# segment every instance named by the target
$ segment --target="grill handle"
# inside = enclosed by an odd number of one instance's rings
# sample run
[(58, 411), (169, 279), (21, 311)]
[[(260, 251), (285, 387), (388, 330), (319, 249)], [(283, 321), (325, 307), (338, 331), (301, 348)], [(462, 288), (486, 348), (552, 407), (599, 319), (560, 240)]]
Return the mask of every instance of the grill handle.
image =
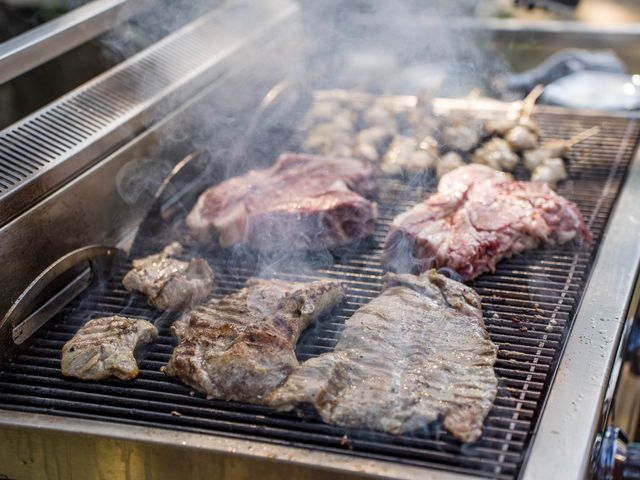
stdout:
[(619, 427), (608, 427), (602, 436), (597, 439), (593, 469), (593, 478), (597, 480), (636, 480), (640, 478), (640, 443), (630, 443), (622, 432)]
[[(116, 247), (102, 246), (88, 246), (73, 251), (65, 255), (53, 263), (40, 274), (23, 292), (13, 304), (0, 323), (0, 345), (7, 347), (10, 342), (16, 345), (22, 344), (72, 300), (76, 297), (113, 265), (115, 259), (126, 255), (124, 251)], [(71, 280), (55, 292), (51, 291), (57, 282), (61, 282), (61, 277), (66, 274), (70, 274), (81, 268), (83, 262), (88, 262), (88, 267), (83, 270)], [(37, 302), (42, 299), (44, 292), (49, 296), (39, 307)]]

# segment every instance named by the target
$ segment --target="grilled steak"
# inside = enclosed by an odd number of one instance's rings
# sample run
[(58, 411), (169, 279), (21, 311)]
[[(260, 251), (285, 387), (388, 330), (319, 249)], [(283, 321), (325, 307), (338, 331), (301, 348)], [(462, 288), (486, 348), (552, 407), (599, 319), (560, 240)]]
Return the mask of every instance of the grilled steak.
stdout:
[(271, 168), (264, 170), (253, 170), (241, 176), (230, 179), (208, 189), (201, 195), (186, 221), (192, 235), (201, 243), (216, 242), (225, 247), (238, 244), (245, 244), (256, 250), (266, 251), (287, 248), (315, 248), (342, 245), (367, 236), (372, 233), (377, 213), (376, 204), (364, 199), (375, 191), (375, 171), (368, 162), (354, 159), (322, 157), (313, 155), (284, 153)]
[(561, 244), (577, 238), (590, 242), (592, 238), (576, 205), (557, 194), (542, 182), (513, 181), (509, 175), (481, 165), (468, 165), (457, 169), (443, 176), (439, 183), (437, 193), (394, 219), (385, 246), (384, 261), (390, 267), (399, 272), (422, 271), (432, 267), (449, 267), (468, 280), (488, 271), (495, 271), (496, 263), (502, 259), (536, 247), (545, 242)]
[(419, 276), (388, 274), (383, 292), (368, 304), (361, 307), (347, 321), (340, 340), (333, 351), (308, 360), (293, 371), (284, 384), (270, 395), (268, 403), (280, 410), (289, 410), (301, 403), (311, 403), (325, 422), (347, 427), (368, 428), (398, 434), (417, 430), (442, 417), (446, 429), (463, 442), (474, 442), (481, 434), (483, 421), (496, 397), (497, 381), (493, 368), (496, 358), (496, 348), (490, 340), (484, 327), (478, 295), (470, 288), (430, 270)]
[(63, 375), (75, 377), (85, 380), (103, 380), (113, 375), (123, 380), (134, 379), (138, 374), (138, 367), (133, 354), (135, 349), (139, 346), (151, 342), (158, 334), (157, 329), (149, 321), (118, 316), (93, 319), (85, 323), (71, 339), (62, 347), (61, 370)]
[(217, 301), (209, 301), (186, 314), (172, 327), (179, 341), (165, 370), (167, 374), (180, 378), (183, 382), (213, 398), (263, 404), (265, 396), (281, 383), (298, 364), (294, 351), (297, 340), (304, 329), (317, 318), (330, 311), (343, 297), (343, 288), (340, 283), (332, 281), (322, 281), (303, 283), (253, 278), (249, 280), (244, 288)]
[(211, 290), (213, 283), (213, 273), (206, 260), (199, 258), (191, 259), (188, 263), (171, 257), (182, 253), (182, 246), (175, 241), (160, 253), (133, 261), (133, 269), (126, 274), (123, 280), (125, 288), (142, 292), (147, 297), (149, 304), (160, 310), (180, 310), (197, 304), (204, 300)]

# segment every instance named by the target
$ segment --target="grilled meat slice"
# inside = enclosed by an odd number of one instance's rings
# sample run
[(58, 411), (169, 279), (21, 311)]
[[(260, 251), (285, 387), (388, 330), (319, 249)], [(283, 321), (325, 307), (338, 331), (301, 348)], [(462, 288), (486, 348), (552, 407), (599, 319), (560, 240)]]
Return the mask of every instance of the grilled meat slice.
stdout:
[(437, 141), (433, 137), (427, 136), (420, 142), (411, 137), (400, 135), (395, 135), (387, 151), (382, 159), (381, 168), (386, 174), (395, 175), (405, 172), (411, 174), (416, 174), (429, 171), (436, 165), (439, 157), (439, 149)]
[(385, 245), (384, 262), (395, 271), (423, 271), (432, 267), (448, 267), (456, 271), (465, 280), (471, 280), (482, 273), (495, 270), (496, 263), (502, 259), (536, 247), (545, 242), (561, 244), (577, 238), (590, 242), (591, 236), (576, 205), (557, 194), (546, 184), (539, 182), (513, 181), (510, 176), (481, 165), (468, 165), (457, 169), (443, 176), (438, 185), (438, 192), (394, 219)]
[(446, 429), (462, 442), (474, 442), (481, 434), (483, 421), (491, 407), (496, 394), (497, 382), (493, 368), (497, 350), (485, 330), (480, 307), (480, 298), (472, 289), (430, 270), (420, 276), (388, 274), (383, 292), (376, 298), (356, 311), (347, 321), (340, 340), (333, 351), (308, 360), (293, 371), (285, 383), (268, 397), (269, 405), (281, 410), (289, 410), (302, 403), (311, 403), (325, 422), (347, 427), (368, 428), (398, 434), (415, 431), (442, 417)]
[(206, 260), (199, 258), (191, 259), (188, 263), (171, 257), (182, 253), (182, 246), (175, 241), (160, 253), (133, 261), (133, 269), (126, 274), (123, 280), (125, 288), (142, 292), (147, 298), (150, 305), (160, 310), (180, 310), (197, 304), (203, 301), (212, 289), (214, 275)]
[(372, 195), (376, 187), (374, 168), (367, 161), (345, 158), (334, 158), (303, 154), (286, 153), (281, 155), (276, 163), (269, 169), (251, 171), (241, 176), (230, 179), (210, 188), (201, 195), (186, 221), (192, 235), (203, 244), (213, 241), (224, 247), (240, 244), (245, 244), (256, 250), (267, 251), (287, 248), (300, 249), (339, 246), (372, 234), (377, 213), (377, 205), (363, 197)]
[(75, 377), (85, 380), (103, 380), (113, 375), (122, 380), (134, 379), (138, 374), (138, 367), (133, 353), (137, 347), (149, 343), (158, 336), (158, 330), (149, 321), (118, 316), (93, 319), (85, 323), (71, 339), (62, 347), (61, 370), (63, 375)]
[(266, 395), (279, 385), (298, 364), (294, 351), (296, 343), (302, 331), (316, 319), (328, 312), (341, 301), (344, 292), (341, 283), (325, 280), (308, 283), (289, 282), (280, 280), (267, 280), (254, 278), (249, 280), (244, 288), (217, 301), (209, 301), (186, 314), (174, 325), (173, 330), (179, 341), (165, 370), (167, 374), (175, 376), (198, 391), (206, 393), (206, 397), (253, 403), (263, 403)]
[(496, 170), (507, 171), (513, 171), (517, 165), (519, 158), (511, 149), (510, 144), (502, 138), (495, 137), (489, 140), (478, 148), (474, 153), (473, 162), (486, 165)]

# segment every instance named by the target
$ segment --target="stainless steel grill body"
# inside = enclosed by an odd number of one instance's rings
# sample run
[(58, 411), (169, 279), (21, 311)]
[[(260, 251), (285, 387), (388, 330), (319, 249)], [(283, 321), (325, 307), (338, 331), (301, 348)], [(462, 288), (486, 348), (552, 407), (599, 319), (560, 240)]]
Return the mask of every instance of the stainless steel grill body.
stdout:
[[(631, 119), (572, 114), (554, 109), (541, 109), (536, 117), (546, 138), (566, 138), (597, 124), (601, 133), (571, 151), (569, 162), (570, 180), (559, 192), (577, 203), (594, 235), (594, 244), (587, 249), (573, 245), (539, 249), (502, 262), (495, 274), (484, 275), (471, 284), (482, 296), (485, 321), (493, 341), (500, 347), (496, 369), (499, 380), (498, 398), (486, 422), (483, 436), (476, 444), (462, 448), (449, 435), (435, 427), (432, 431), (400, 436), (338, 428), (321, 423), (315, 415), (277, 414), (266, 408), (206, 400), (158, 371), (169, 358), (174, 342), (166, 327), (141, 364), (141, 376), (134, 382), (85, 383), (63, 378), (59, 372), (60, 348), (88, 317), (117, 313), (138, 316), (158, 321), (159, 317), (140, 297), (132, 297), (121, 287), (121, 277), (129, 264), (123, 264), (111, 279), (68, 308), (37, 335), (33, 344), (16, 358), (0, 376), (0, 398), (0, 420), (18, 412), (53, 415), (70, 428), (86, 425), (93, 430), (101, 425), (85, 421), (109, 422), (111, 431), (120, 424), (123, 437), (132, 432), (130, 440), (161, 442), (162, 431), (195, 447), (203, 435), (213, 435), (208, 455), (219, 454), (225, 444), (252, 457), (247, 440), (255, 441), (261, 462), (275, 460), (315, 464), (304, 470), (310, 476), (324, 469), (338, 469), (345, 473), (379, 474), (407, 478), (438, 470), (444, 479), (450, 474), (505, 478), (518, 478), (524, 464), (564, 346), (568, 336), (613, 205), (623, 184), (640, 132), (640, 123)], [(380, 264), (380, 248), (392, 217), (423, 198), (434, 184), (418, 188), (399, 179), (385, 178), (379, 198), (380, 216), (374, 238), (350, 250), (312, 257), (305, 272), (294, 271), (286, 260), (270, 264), (271, 273), (283, 278), (311, 279), (329, 277), (344, 280), (350, 289), (346, 304), (333, 316), (304, 334), (297, 351), (302, 360), (330, 350), (339, 336), (344, 320), (379, 292), (383, 270)], [(263, 260), (250, 256), (229, 261), (229, 255), (207, 253), (218, 277), (215, 295), (220, 296), (240, 287)], [(135, 242), (131, 257), (148, 254), (153, 242)], [(220, 175), (212, 184), (224, 177), (226, 156), (212, 159)], [(191, 192), (183, 208), (188, 208), (198, 192)], [(39, 425), (43, 417), (29, 417)], [(259, 468), (260, 462), (242, 468)], [(144, 224), (138, 238), (144, 239)], [(489, 116), (501, 113), (485, 111)], [(302, 453), (311, 449), (310, 457)]]
[[(588, 472), (592, 442), (608, 409), (607, 383), (617, 378), (619, 344), (625, 340), (627, 316), (635, 314), (631, 299), (640, 262), (640, 219), (636, 202), (640, 191), (639, 120), (539, 107), (537, 115), (545, 139), (566, 138), (599, 124), (600, 134), (570, 151), (569, 179), (559, 191), (578, 204), (595, 236), (592, 247), (546, 247), (502, 262), (495, 274), (482, 276), (472, 284), (482, 296), (486, 323), (492, 339), (500, 348), (496, 369), (499, 379), (498, 396), (479, 443), (462, 447), (435, 425), (431, 431), (399, 436), (337, 428), (321, 423), (315, 414), (276, 414), (269, 409), (204, 399), (160, 372), (175, 344), (166, 327), (141, 364), (141, 376), (134, 382), (85, 383), (60, 377), (60, 348), (87, 318), (116, 312), (159, 320), (142, 299), (123, 291), (120, 281), (128, 263), (120, 264), (112, 277), (80, 298), (39, 331), (0, 374), (0, 477), (19, 478), (209, 478), (215, 475), (224, 478), (453, 478), (484, 477), (538, 479), (583, 477)], [(297, 8), (287, 0), (264, 2), (231, 2), (0, 134), (0, 280), (6, 288), (0, 299), (0, 312), (4, 312), (27, 283), (47, 265), (70, 250), (92, 243), (125, 244), (151, 203), (154, 190), (177, 161), (195, 148), (206, 147), (212, 184), (258, 163), (266, 166), (283, 148), (297, 149), (277, 117), (285, 117), (289, 126), (304, 111), (305, 95), (292, 88), (283, 96), (293, 98), (293, 103), (260, 104), (304, 76), (291, 67), (303, 63), (291, 60), (302, 37), (297, 35)], [(285, 278), (339, 278), (349, 285), (347, 304), (302, 337), (297, 353), (302, 360), (330, 350), (339, 337), (345, 319), (380, 291), (382, 268), (379, 263), (381, 244), (392, 217), (428, 195), (435, 184), (384, 178), (379, 199), (380, 215), (374, 238), (353, 248), (311, 257), (303, 273), (281, 259), (241, 256), (230, 263), (228, 255), (207, 253), (218, 276), (217, 297), (240, 287), (247, 276), (268, 265), (272, 274)], [(460, 108), (484, 116), (504, 115), (504, 105), (437, 99), (437, 112)], [(339, 75), (326, 64), (318, 65), (322, 78), (307, 79), (324, 87)], [(130, 258), (151, 252), (153, 241), (135, 243)], [(147, 178), (146, 160), (153, 159), (157, 176)], [(201, 184), (183, 199), (187, 210)], [(10, 339), (0, 338), (2, 349)]]

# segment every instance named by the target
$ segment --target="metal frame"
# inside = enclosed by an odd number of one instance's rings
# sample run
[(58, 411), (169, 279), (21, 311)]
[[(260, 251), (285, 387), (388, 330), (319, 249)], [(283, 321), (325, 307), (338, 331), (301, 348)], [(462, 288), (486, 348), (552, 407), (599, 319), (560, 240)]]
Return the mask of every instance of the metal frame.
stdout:
[[(396, 479), (469, 480), (473, 477), (411, 466), (342, 455), (230, 437), (216, 436), (137, 426), (113, 424), (108, 422), (50, 416), (0, 410), (0, 444), (7, 447), (0, 451), (0, 473), (12, 478), (16, 471), (34, 480), (44, 479), (49, 480), (72, 478), (124, 478), (116, 464), (120, 462), (124, 463), (122, 470), (129, 472), (128, 478), (146, 478), (156, 480), (172, 480), (189, 470), (189, 478), (194, 480), (210, 478), (214, 471), (217, 478), (260, 478), (264, 480), (286, 478), (304, 479), (391, 478)], [(32, 449), (27, 456), (38, 461), (25, 468), (23, 447), (26, 441)], [(56, 466), (46, 470), (43, 465)]]
[(0, 85), (58, 56), (116, 26), (138, 13), (152, 6), (156, 0), (93, 0), (92, 2), (77, 8), (66, 14), (5, 42), (0, 45)]
[(523, 466), (522, 480), (547, 480), (551, 478), (580, 479), (588, 476), (595, 437), (602, 430), (608, 407), (607, 395), (610, 385), (615, 384), (621, 364), (619, 350), (624, 343), (624, 333), (634, 313), (633, 299), (640, 265), (640, 210), (638, 206), (638, 195), (640, 191), (640, 151), (636, 150), (627, 178), (610, 219), (579, 307), (553, 382), (527, 459)]

